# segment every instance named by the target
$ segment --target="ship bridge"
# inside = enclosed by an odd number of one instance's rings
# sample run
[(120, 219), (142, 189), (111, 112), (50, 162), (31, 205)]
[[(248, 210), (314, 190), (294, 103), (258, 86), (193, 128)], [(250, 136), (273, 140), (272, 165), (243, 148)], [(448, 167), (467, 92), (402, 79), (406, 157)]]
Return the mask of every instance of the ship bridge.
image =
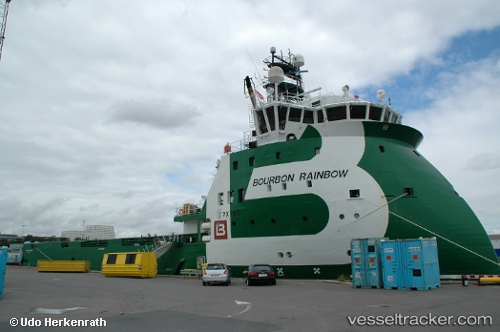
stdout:
[(289, 103), (277, 101), (264, 104), (254, 110), (256, 133), (260, 144), (296, 139), (295, 133), (300, 132), (305, 126), (310, 125), (317, 127), (326, 127), (331, 126), (338, 121), (373, 121), (397, 124), (401, 124), (402, 116), (388, 105), (380, 103), (373, 103), (355, 99), (349, 100), (333, 95), (329, 95), (312, 99), (307, 105), (296, 103)]
[(256, 127), (252, 135), (256, 137), (258, 143), (250, 142), (244, 146), (251, 148), (260, 145), (282, 141), (297, 139), (307, 126), (313, 126), (324, 135), (334, 134), (337, 122), (364, 121), (370, 121), (401, 124), (402, 116), (391, 108), (390, 99), (387, 105), (382, 102), (386, 95), (384, 90), (377, 91), (378, 102), (371, 102), (362, 100), (357, 96), (349, 96), (349, 85), (342, 87), (343, 95), (328, 94), (324, 95), (311, 96), (322, 88), (318, 88), (308, 91), (303, 90), (302, 74), (308, 71), (300, 69), (305, 64), (303, 56), (290, 53), (286, 56), (282, 54), (276, 54), (276, 49), (271, 47), (271, 56), (263, 61), (268, 66), (268, 77), (261, 83), (267, 93), (267, 99), (257, 92), (252, 80), (248, 75), (245, 79), (245, 86), (252, 103), (252, 107), (250, 112), (251, 124)]

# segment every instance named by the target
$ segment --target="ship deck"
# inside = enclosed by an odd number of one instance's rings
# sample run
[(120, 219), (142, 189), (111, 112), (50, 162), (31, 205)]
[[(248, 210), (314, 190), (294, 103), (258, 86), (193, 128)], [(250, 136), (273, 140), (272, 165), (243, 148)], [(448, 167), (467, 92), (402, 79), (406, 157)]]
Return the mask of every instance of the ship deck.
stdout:
[[(16, 331), (20, 326), (13, 327), (11, 323), (39, 325), (30, 327), (30, 331), (48, 331), (55, 328), (47, 324), (66, 324), (91, 321), (106, 327), (73, 327), (61, 329), (67, 331), (207, 331), (367, 331), (369, 316), (376, 317), (385, 329), (392, 325), (394, 330), (422, 330), (422, 326), (411, 326), (411, 317), (415, 317), (432, 331), (457, 331), (457, 317), (462, 316), (477, 322), (480, 316), (491, 316), (492, 326), (487, 321), (486, 328), (497, 331), (500, 324), (500, 312), (497, 307), (500, 300), (500, 286), (478, 286), (470, 284), (466, 288), (459, 283), (445, 283), (439, 288), (427, 291), (412, 291), (373, 289), (354, 289), (350, 283), (278, 279), (277, 286), (246, 286), (242, 279), (233, 278), (231, 286), (211, 286), (203, 287), (200, 279), (159, 276), (149, 279), (121, 278), (107, 278), (96, 272), (86, 273), (38, 273), (35, 268), (8, 266), (6, 271), (3, 298), (0, 302), (0, 331)], [(437, 325), (439, 317), (454, 317), (442, 326)], [(460, 331), (477, 330), (477, 324), (459, 327)], [(354, 326), (348, 322), (356, 316), (362, 317)]]

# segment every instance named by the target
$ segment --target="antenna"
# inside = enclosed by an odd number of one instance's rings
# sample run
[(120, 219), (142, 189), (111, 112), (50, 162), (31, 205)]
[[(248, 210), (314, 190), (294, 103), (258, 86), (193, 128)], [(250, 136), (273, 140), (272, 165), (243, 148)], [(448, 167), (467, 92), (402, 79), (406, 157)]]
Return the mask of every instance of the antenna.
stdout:
[(5, 33), (7, 21), (9, 6), (11, 0), (0, 0), (3, 2), (1, 3), (0, 4), (0, 14), (2, 15), (2, 19), (0, 29), (0, 61), (5, 37)]
[(261, 75), (260, 74), (260, 73), (248, 50), (245, 48), (246, 51), (249, 57), (253, 64), (260, 81), (260, 86), (262, 86), (264, 81)]

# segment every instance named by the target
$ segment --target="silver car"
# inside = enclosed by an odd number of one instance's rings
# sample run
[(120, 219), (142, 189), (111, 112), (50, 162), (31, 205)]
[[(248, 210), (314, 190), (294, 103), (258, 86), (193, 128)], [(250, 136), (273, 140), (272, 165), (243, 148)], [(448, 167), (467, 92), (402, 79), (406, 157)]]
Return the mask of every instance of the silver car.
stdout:
[(229, 286), (231, 282), (231, 273), (229, 269), (226, 264), (222, 263), (208, 263), (203, 273), (202, 278), (202, 282), (203, 286), (214, 283), (221, 283)]

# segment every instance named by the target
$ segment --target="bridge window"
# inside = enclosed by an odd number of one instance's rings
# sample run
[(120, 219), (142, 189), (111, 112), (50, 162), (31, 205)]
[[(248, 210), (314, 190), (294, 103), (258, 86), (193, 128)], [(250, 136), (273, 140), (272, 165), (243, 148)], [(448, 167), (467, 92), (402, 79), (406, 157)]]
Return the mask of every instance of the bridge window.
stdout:
[(318, 123), (321, 123), (325, 121), (323, 112), (321, 109), (317, 111), (317, 119)]
[(304, 113), (303, 123), (311, 124), (314, 123), (314, 114), (312, 110), (305, 110)]
[(275, 131), (276, 130), (275, 121), (275, 117), (274, 108), (273, 106), (271, 107), (266, 108), (266, 112), (269, 124), (270, 129), (271, 131)]
[(353, 119), (365, 119), (366, 115), (366, 109), (367, 105), (363, 104), (364, 105), (351, 105), (353, 104), (349, 105), (350, 109), (350, 118)]
[(287, 107), (282, 106), (278, 106), (278, 116), (279, 126), (279, 130), (284, 130), (285, 128), (286, 121)]
[(381, 116), (382, 114), (382, 110), (384, 110), (380, 107), (375, 106), (371, 106), (370, 108), (369, 115), (369, 119), (371, 120), (380, 121)]
[(384, 119), (383, 121), (385, 122), (389, 122), (389, 120), (391, 113), (389, 109), (386, 109), (386, 110), (384, 114)]
[(255, 166), (255, 157), (250, 157), (249, 160), (249, 166), (251, 167)]
[(255, 113), (257, 114), (257, 118), (259, 129), (262, 135), (263, 134), (268, 132), (268, 131), (263, 113), (263, 111), (261, 110), (259, 110)]
[(336, 106), (334, 107), (330, 107), (326, 109), (328, 122), (329, 121), (333, 121), (342, 120), (347, 118), (346, 113), (346, 107), (344, 106)]
[(238, 161), (233, 161), (233, 170), (237, 170), (238, 168)]
[(302, 109), (294, 108), (290, 108), (289, 115), (289, 121), (298, 122), (300, 122), (302, 113)]

